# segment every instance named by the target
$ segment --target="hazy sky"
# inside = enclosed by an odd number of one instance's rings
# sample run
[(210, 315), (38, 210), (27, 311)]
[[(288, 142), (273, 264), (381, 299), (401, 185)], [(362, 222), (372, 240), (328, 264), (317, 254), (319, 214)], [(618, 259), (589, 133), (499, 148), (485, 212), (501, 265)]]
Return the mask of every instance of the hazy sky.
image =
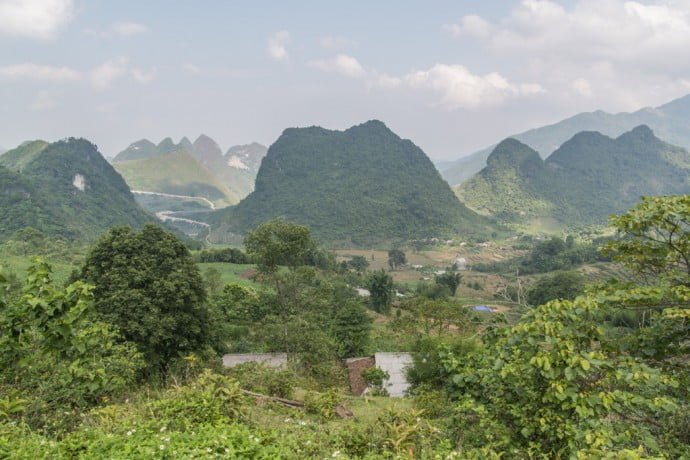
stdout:
[(256, 141), (269, 145), (288, 127), (317, 125), (340, 130), (376, 117), (400, 135), (417, 143), (433, 159), (454, 159), (515, 133), (588, 110), (627, 111), (660, 104), (690, 92), (690, 0), (626, 1), (620, 0), (368, 1), (84, 0), (0, 0), (0, 146), (8, 148), (28, 139), (54, 140), (69, 136), (83, 136), (98, 144), (104, 154), (113, 155), (137, 139), (210, 135), (225, 149), (231, 145)]

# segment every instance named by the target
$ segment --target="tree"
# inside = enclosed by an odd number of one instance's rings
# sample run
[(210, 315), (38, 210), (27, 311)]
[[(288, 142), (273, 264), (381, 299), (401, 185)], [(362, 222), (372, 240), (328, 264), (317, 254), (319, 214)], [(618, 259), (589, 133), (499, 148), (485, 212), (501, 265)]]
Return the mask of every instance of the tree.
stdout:
[(277, 269), (278, 265), (286, 265), (293, 268), (305, 264), (305, 258), (313, 251), (315, 244), (311, 238), (309, 227), (296, 224), (280, 219), (273, 219), (260, 225), (254, 230), (248, 233), (244, 241), (247, 253), (257, 259), (259, 271), (265, 274), (273, 274)]
[(370, 293), (370, 301), (373, 309), (380, 313), (389, 313), (393, 297), (393, 279), (382, 269), (381, 270), (375, 271), (369, 276), (367, 286)]
[(203, 277), (207, 292), (211, 297), (215, 296), (219, 294), (223, 288), (222, 278), (219, 270), (214, 267), (208, 267), (203, 273)]
[(446, 273), (439, 275), (435, 276), (435, 282), (440, 285), (444, 286), (448, 288), (452, 296), (454, 296), (462, 278), (462, 274), (455, 272), (447, 271)]
[(155, 369), (165, 371), (172, 360), (185, 354), (205, 351), (209, 343), (210, 318), (205, 302), (206, 295), (202, 278), (187, 248), (173, 235), (154, 225), (147, 225), (141, 232), (134, 232), (128, 227), (116, 227), (98, 241), (88, 254), (81, 272), (81, 278), (95, 285), (94, 293), (96, 310), (102, 319), (117, 326), (126, 340), (134, 342), (145, 357), (150, 371)]
[(570, 271), (568, 272), (561, 272), (540, 278), (531, 289), (527, 292), (527, 300), (529, 304), (535, 306), (544, 304), (551, 300), (559, 299), (572, 300), (584, 293), (584, 277), (578, 272)]
[[(30, 267), (21, 298), (6, 300), (0, 288), (0, 386), (4, 395), (21, 394), (24, 399), (24, 420), (31, 426), (48, 430), (67, 429), (79, 422), (77, 408), (85, 409), (130, 388), (144, 363), (134, 344), (123, 342), (115, 327), (95, 319), (92, 292), (93, 286), (77, 281), (64, 288), (57, 288), (51, 279), (52, 267), (37, 258)], [(0, 274), (0, 286), (6, 279)]]
[(347, 264), (359, 273), (363, 272), (369, 267), (369, 263), (364, 256), (354, 255)]
[(388, 251), (388, 264), (391, 270), (396, 270), (398, 267), (407, 263), (406, 256), (402, 250), (398, 249), (392, 249)]
[(350, 301), (341, 306), (337, 307), (334, 316), (332, 328), (334, 336), (338, 344), (339, 350), (338, 354), (340, 358), (347, 358), (363, 355), (369, 343), (369, 335), (372, 324), (372, 319), (367, 313), (366, 309), (358, 302)]
[(505, 331), (485, 336), (486, 348), (458, 359), (449, 355), (446, 364), (457, 401), (457, 429), (464, 447), (491, 445), (498, 451), (511, 452), (511, 457), (522, 458), (540, 456), (547, 458), (603, 458), (605, 453), (643, 445), (658, 454), (658, 445), (665, 433), (658, 420), (677, 412), (677, 403), (669, 393), (676, 383), (655, 369), (617, 350), (614, 343), (608, 341), (600, 325), (601, 305), (595, 300), (581, 297), (573, 301), (553, 301), (532, 310), (516, 325)]

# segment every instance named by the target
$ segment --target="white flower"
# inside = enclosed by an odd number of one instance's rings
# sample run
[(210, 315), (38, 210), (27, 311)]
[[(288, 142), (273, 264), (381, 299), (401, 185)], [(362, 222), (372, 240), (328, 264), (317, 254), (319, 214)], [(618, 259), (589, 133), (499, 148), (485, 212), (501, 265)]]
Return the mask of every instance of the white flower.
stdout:
[(126, 433), (127, 436), (131, 436), (133, 433), (133, 431), (131, 430)]
[(161, 433), (165, 431), (166, 431), (166, 427), (164, 425), (160, 430)]
[(165, 445), (159, 445), (159, 449), (162, 450), (166, 449), (165, 448)]

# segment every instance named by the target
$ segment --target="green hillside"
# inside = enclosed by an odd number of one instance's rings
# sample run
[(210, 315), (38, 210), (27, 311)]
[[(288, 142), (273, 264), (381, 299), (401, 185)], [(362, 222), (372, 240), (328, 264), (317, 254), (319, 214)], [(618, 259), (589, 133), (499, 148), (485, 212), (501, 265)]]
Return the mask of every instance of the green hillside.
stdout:
[[(543, 159), (547, 157), (566, 141), (578, 133), (584, 131), (596, 131), (613, 138), (640, 125), (647, 125), (663, 140), (690, 150), (690, 94), (655, 108), (647, 108), (631, 113), (612, 114), (601, 111), (578, 114), (554, 124), (541, 127), (511, 136), (535, 149)], [(459, 159), (444, 168), (441, 172), (443, 177), (452, 185), (459, 184), (471, 177), (485, 166), (487, 158), (495, 146), (491, 146), (468, 156)]]
[(217, 212), (212, 218), (214, 226), (213, 237), (221, 239), (229, 232), (242, 233), (271, 218), (280, 217), (309, 225), (315, 235), (323, 241), (350, 241), (361, 245), (384, 239), (430, 237), (454, 233), (480, 233), (490, 227), (487, 220), (470, 211), (457, 200), (423, 151), (408, 140), (401, 139), (379, 121), (371, 121), (344, 131), (333, 131), (318, 127), (287, 129), (269, 149), (257, 175), (255, 191), (233, 208)]
[(222, 183), (191, 154), (185, 150), (179, 150), (164, 154), (160, 154), (150, 158), (118, 162), (113, 165), (126, 180), (132, 190), (139, 190), (207, 198), (218, 207), (226, 206), (238, 202), (239, 198), (238, 194), (227, 187)]
[(546, 161), (542, 160), (536, 151), (516, 140), (509, 139), (499, 144), (489, 156), (486, 167), (473, 177), (456, 188), (456, 195), (471, 209), (512, 222), (527, 222), (531, 219), (548, 217), (557, 219), (563, 225), (605, 224), (609, 214), (624, 212), (639, 200), (640, 196), (651, 195), (683, 194), (690, 192), (689, 172), (690, 154), (684, 149), (670, 145), (657, 138), (648, 126), (640, 126), (614, 139), (597, 132), (580, 132), (560, 147)]
[(215, 140), (203, 134), (192, 143), (184, 136), (177, 145), (171, 138), (165, 138), (157, 145), (145, 139), (133, 143), (115, 157), (113, 163), (134, 190), (203, 197), (213, 201), (218, 208), (237, 203), (252, 191), (259, 164), (267, 149), (259, 144), (231, 147), (225, 156)]
[(129, 225), (138, 227), (154, 219), (137, 205), (124, 180), (101, 155), (93, 144), (83, 139), (70, 139), (50, 144), (35, 142), (25, 144), (0, 156), (0, 203), (3, 211), (0, 217), (0, 239), (5, 239), (17, 230), (27, 226), (35, 227), (46, 234), (71, 238), (82, 238), (93, 239), (113, 225)]

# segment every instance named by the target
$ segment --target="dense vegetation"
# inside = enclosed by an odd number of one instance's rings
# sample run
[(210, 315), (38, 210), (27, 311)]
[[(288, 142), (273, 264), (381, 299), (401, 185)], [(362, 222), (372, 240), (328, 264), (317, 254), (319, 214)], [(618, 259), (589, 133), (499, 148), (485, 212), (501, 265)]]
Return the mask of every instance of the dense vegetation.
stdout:
[[(94, 239), (112, 225), (127, 225), (138, 227), (154, 219), (137, 205), (123, 179), (98, 152), (96, 146), (85, 140), (71, 138), (51, 144), (40, 142), (27, 143), (0, 156), (0, 203), (2, 210), (0, 217), (0, 240), (5, 240), (16, 231), (28, 226), (33, 227), (50, 236), (58, 236), (70, 239)], [(77, 185), (83, 186), (84, 190), (80, 190)]]
[[(51, 279), (50, 268), (39, 259), (30, 270), (22, 288), (4, 274), (0, 282), (0, 458), (454, 458), (473, 459), (526, 458), (631, 459), (690, 457), (688, 358), (690, 354), (690, 196), (650, 197), (611, 222), (618, 235), (605, 244), (605, 254), (626, 269), (625, 278), (587, 287), (586, 292), (572, 300), (555, 300), (523, 310), (522, 318), (479, 314), (451, 294), (460, 278), (451, 268), (433, 282), (442, 289), (421, 289), (403, 300), (390, 301), (394, 291), (389, 273), (347, 266), (326, 258), (316, 267), (306, 265), (317, 248), (307, 227), (280, 220), (265, 222), (247, 237), (247, 256), (258, 262), (253, 284), (229, 283), (209, 296), (189, 253), (175, 237), (151, 226), (140, 232), (114, 228), (91, 248), (82, 269), (83, 280), (59, 287)], [(408, 378), (414, 384), (410, 396), (393, 404), (381, 396), (346, 397), (341, 359), (382, 350), (414, 352)], [(276, 370), (255, 363), (224, 370), (208, 352), (219, 345), (235, 351), (289, 351), (288, 368)], [(144, 335), (131, 335), (132, 330), (149, 333), (167, 348), (167, 364), (154, 373), (147, 370), (160, 354), (152, 354)], [(364, 375), (374, 393), (385, 393), (385, 371), (371, 367)], [(353, 286), (380, 290), (384, 303), (358, 296)], [(168, 334), (178, 312), (190, 326)], [(207, 340), (195, 340), (195, 325), (204, 320)], [(547, 241), (545, 247), (576, 247), (577, 241)], [(27, 245), (41, 241), (33, 231), (24, 235)], [(564, 284), (552, 279), (543, 286), (546, 290)]]
[(420, 237), (432, 237), (452, 233), (475, 234), (488, 228), (488, 222), (459, 203), (424, 153), (410, 141), (401, 139), (379, 121), (371, 121), (342, 132), (315, 127), (285, 130), (281, 136), (270, 148), (257, 175), (255, 191), (235, 207), (220, 211), (213, 217), (214, 229), (212, 237), (221, 240), (230, 232), (243, 233), (264, 221), (277, 217), (308, 225), (318, 240), (365, 244), (386, 239), (410, 239)]
[(564, 240), (558, 237), (552, 237), (543, 241), (537, 241), (526, 255), (498, 262), (474, 264), (473, 269), (483, 272), (514, 273), (525, 275), (550, 272), (557, 270), (567, 270), (578, 267), (586, 263), (611, 260), (606, 256), (600, 253), (599, 248), (607, 239), (599, 238), (589, 241), (576, 241), (574, 237), (570, 236)]
[(581, 132), (566, 142), (545, 161), (541, 160), (537, 152), (516, 140), (510, 139), (499, 144), (489, 157), (486, 168), (457, 189), (458, 197), (472, 209), (510, 221), (524, 221), (539, 217), (551, 217), (568, 226), (579, 227), (591, 224), (605, 224), (609, 215), (627, 210), (642, 196), (687, 193), (690, 189), (688, 174), (690, 170), (690, 155), (686, 150), (661, 142), (647, 126), (640, 126), (614, 139), (595, 132)]

